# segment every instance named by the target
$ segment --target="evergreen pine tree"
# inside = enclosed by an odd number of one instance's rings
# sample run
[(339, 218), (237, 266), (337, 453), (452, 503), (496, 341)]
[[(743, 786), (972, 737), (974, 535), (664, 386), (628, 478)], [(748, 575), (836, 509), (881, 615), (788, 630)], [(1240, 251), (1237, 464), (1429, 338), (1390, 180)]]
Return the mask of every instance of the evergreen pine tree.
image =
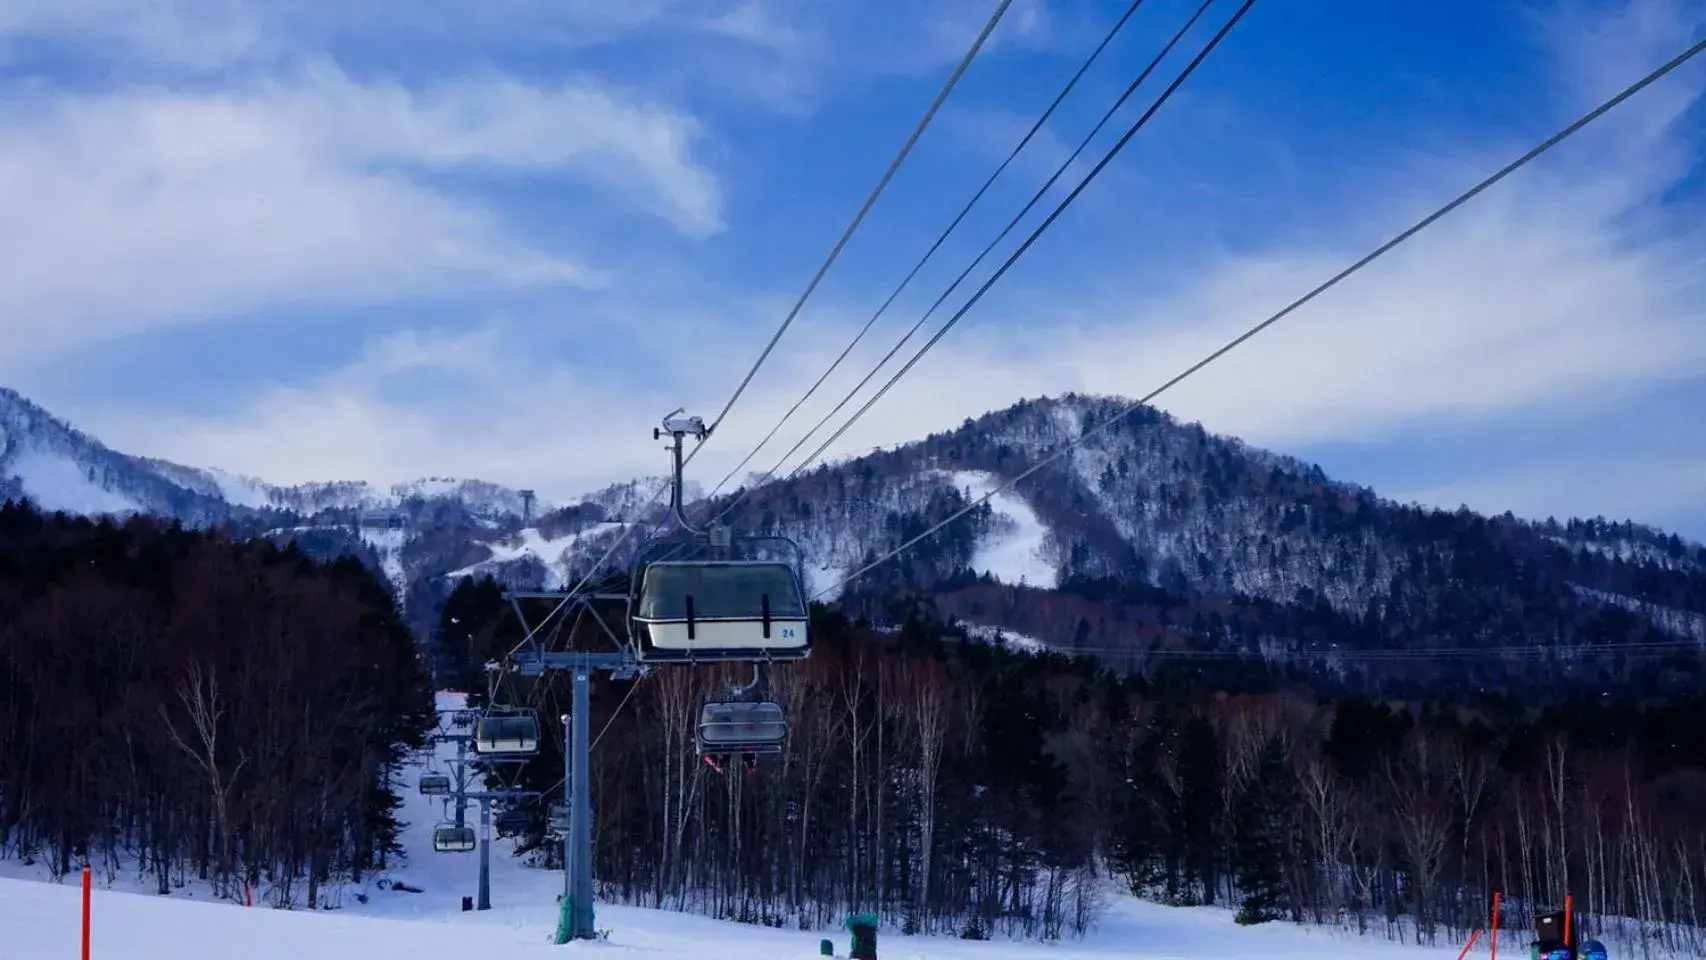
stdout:
[(1292, 805), (1285, 744), (1275, 736), (1264, 746), (1255, 777), (1236, 802), (1233, 813), (1233, 853), (1235, 877), (1242, 899), (1235, 921), (1241, 924), (1255, 924), (1277, 919), (1286, 889), (1284, 863), (1288, 850), (1288, 811)]

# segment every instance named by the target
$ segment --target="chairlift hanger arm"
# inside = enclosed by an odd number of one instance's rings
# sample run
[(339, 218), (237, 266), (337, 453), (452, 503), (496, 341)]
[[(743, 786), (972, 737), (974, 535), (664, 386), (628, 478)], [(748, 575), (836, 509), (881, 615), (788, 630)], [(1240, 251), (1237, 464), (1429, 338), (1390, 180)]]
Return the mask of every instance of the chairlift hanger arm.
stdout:
[(701, 417), (694, 415), (682, 416), (685, 407), (678, 407), (663, 418), (661, 428), (654, 428), (654, 439), (660, 439), (663, 433), (668, 433), (677, 437), (690, 434), (702, 443), (710, 436), (711, 428), (706, 427)]
[(701, 418), (695, 416), (681, 417), (684, 408), (678, 408), (663, 419), (663, 428), (653, 428), (654, 439), (660, 439), (665, 432), (672, 438), (669, 447), (672, 460), (672, 469), (670, 485), (672, 513), (682, 528), (696, 535), (702, 533), (686, 520), (683, 489), (684, 455), (684, 437), (691, 433), (702, 444), (709, 434)]
[(734, 684), (729, 687), (730, 696), (741, 697), (752, 691), (761, 689), (761, 685), (766, 686), (767, 676), (761, 675), (761, 669), (766, 665), (761, 662), (753, 662), (752, 667), (752, 678), (747, 684)]

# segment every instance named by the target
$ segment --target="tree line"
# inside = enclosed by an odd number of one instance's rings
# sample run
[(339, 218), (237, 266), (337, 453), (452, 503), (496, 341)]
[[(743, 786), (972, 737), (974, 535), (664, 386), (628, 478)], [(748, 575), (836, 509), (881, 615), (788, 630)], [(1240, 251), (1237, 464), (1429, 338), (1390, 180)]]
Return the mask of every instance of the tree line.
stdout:
[[(715, 774), (695, 756), (694, 723), (700, 703), (747, 677), (745, 665), (662, 668), (635, 682), (595, 681), (593, 770), (597, 875), (601, 898), (775, 925), (835, 925), (844, 911), (874, 909), (903, 930), (969, 936), (1076, 936), (1095, 922), (1107, 880), (1149, 899), (1176, 904), (1227, 904), (1247, 923), (1281, 920), (1343, 926), (1417, 943), (1459, 942), (1489, 921), (1491, 892), (1503, 891), (1507, 929), (1526, 937), (1535, 911), (1556, 907), (1570, 893), (1589, 933), (1638, 949), (1700, 953), (1706, 942), (1706, 701), (1698, 695), (1665, 698), (1488, 696), (1445, 709), (1430, 697), (1388, 701), (1316, 693), (1301, 681), (1236, 693), (1207, 667), (1155, 679), (1115, 672), (1091, 657), (1033, 656), (963, 639), (951, 626), (914, 616), (887, 632), (815, 608), (813, 656), (771, 669), (770, 694), (786, 707), (792, 727), (786, 753), (749, 773)], [(478, 700), (475, 667), (519, 638), (496, 583), (465, 581), (448, 600), (442, 630)], [(561, 730), (546, 722), (542, 757), (522, 772), (523, 784), (556, 794), (561, 774)], [(553, 718), (569, 709), (564, 687), (528, 681), (500, 692)], [(559, 866), (560, 846), (542, 835), (538, 810), (523, 849), (546, 866)]]
[[(696, 757), (693, 726), (700, 704), (747, 677), (745, 666), (658, 669), (639, 681), (595, 684), (594, 821), (601, 897), (773, 925), (834, 926), (845, 910), (875, 910), (905, 931), (969, 936), (1077, 936), (1095, 923), (1108, 880), (1160, 902), (1229, 904), (1248, 923), (1282, 920), (1344, 925), (1421, 943), (1458, 940), (1487, 921), (1490, 891), (1504, 891), (1512, 929), (1571, 893), (1590, 933), (1640, 948), (1702, 953), (1706, 905), (1706, 732), (1701, 695), (1605, 687), (1589, 696), (1491, 692), (1443, 709), (1427, 689), (1378, 701), (1323, 687), (1301, 672), (1252, 676), (1245, 665), (1192, 664), (1188, 670), (1125, 673), (1093, 657), (1030, 656), (975, 642), (920, 607), (883, 629), (814, 607), (814, 656), (770, 671), (770, 693), (787, 708), (792, 730), (784, 756), (719, 777)], [(87, 861), (108, 875), (138, 870), (164, 892), (198, 877), (231, 898), (251, 883), (276, 905), (324, 905), (328, 885), (384, 868), (398, 851), (394, 771), (431, 725), (431, 697), (423, 663), (385, 583), (353, 557), (321, 564), (294, 549), (136, 518), (120, 523), (69, 518), (0, 503), (0, 854), (43, 863), (60, 876)], [(444, 683), (484, 698), (484, 664), (521, 637), (497, 583), (464, 580), (446, 601), (438, 627)], [(556, 679), (505, 682), (500, 695), (540, 710), (544, 754), (521, 771), (522, 785), (557, 793), (567, 689)], [(523, 849), (549, 867), (561, 856), (536, 805)], [(594, 642), (590, 617), (568, 641)]]
[(43, 514), (22, 501), (0, 503), (0, 855), (44, 864), (55, 877), (88, 863), (111, 881), (123, 872), (140, 873), (162, 894), (195, 878), (209, 882), (217, 896), (239, 898), (248, 884), (274, 905), (324, 905), (328, 883), (360, 880), (398, 851), (392, 771), (410, 750), (422, 747), (434, 710), (427, 676), (386, 584), (353, 557), (320, 564), (295, 549), (137, 517), (120, 522)]
[[(912, 606), (921, 605), (935, 618), (1001, 626), (1070, 653), (1086, 653), (1163, 685), (1196, 671), (1183, 655), (1220, 661), (1214, 677), (1238, 688), (1304, 686), (1317, 692), (1385, 699), (1447, 698), (1473, 702), (1489, 689), (1523, 697), (1552, 695), (1561, 689), (1595, 693), (1610, 688), (1637, 695), (1664, 695), (1701, 689), (1706, 674), (1696, 645), (1658, 628), (1648, 617), (1619, 607), (1579, 604), (1574, 607), (1476, 594), (1470, 586), (1440, 587), (1395, 609), (1380, 608), (1352, 617), (1324, 604), (1305, 606), (1245, 597), (1226, 598), (1174, 592), (1149, 584), (1069, 577), (1053, 590), (1004, 584), (965, 573), (939, 582), (930, 594), (901, 590), (882, 595), (860, 586), (842, 605), (869, 612), (876, 622), (898, 622)], [(1392, 651), (1428, 651), (1430, 655), (1402, 656)]]

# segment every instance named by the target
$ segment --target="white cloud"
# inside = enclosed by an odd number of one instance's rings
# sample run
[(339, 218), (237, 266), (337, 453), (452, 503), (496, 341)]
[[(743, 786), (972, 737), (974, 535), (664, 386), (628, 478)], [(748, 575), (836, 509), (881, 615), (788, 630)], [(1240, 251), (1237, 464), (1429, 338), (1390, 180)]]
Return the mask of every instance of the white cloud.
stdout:
[[(206, 74), (259, 63), (274, 64), (368, 42), (378, 35), (422, 58), (491, 57), (518, 50), (547, 51), (557, 55), (622, 44), (645, 45), (630, 79), (720, 88), (790, 109), (807, 88), (822, 93), (825, 79), (843, 84), (856, 75), (912, 74), (958, 60), (993, 8), (993, 0), (895, 0), (876, 6), (860, 0), (822, 0), (809, 4), (772, 0), (487, 0), (476, 3), (441, 0), (356, 0), (289, 2), (275, 0), (9, 0), (0, 6), (0, 62), (40, 41), (68, 44), (130, 66), (153, 65)], [(1051, 33), (1054, 19), (1040, 0), (1017, 0), (985, 50), (1059, 42)], [(762, 88), (760, 77), (789, 89), (783, 92)]]
[[(1564, 400), (1657, 376), (1699, 371), (1706, 360), (1706, 319), (1696, 298), (1674, 287), (1690, 268), (1687, 260), (1659, 239), (1627, 247), (1614, 226), (1620, 210), (1591, 208), (1579, 187), (1536, 188), (1460, 213), (1462, 219), (1442, 222), (1388, 262), (1372, 266), (1162, 396), (1160, 405), (1211, 427), (1259, 442), (1293, 447), (1321, 441), (1374, 440), (1425, 417), (1499, 412)], [(1136, 326), (1110, 324), (1079, 333), (1084, 385), (1107, 388), (1123, 381), (1125, 393), (1144, 394), (1355, 259), (1355, 249), (1338, 254), (1281, 256), (1228, 263), (1206, 277), (1186, 296), (1133, 312)]]
[(237, 0), (9, 0), (0, 6), (0, 63), (41, 40), (69, 39), (109, 56), (134, 57), (197, 70), (216, 69), (255, 53), (262, 44), (260, 26), (251, 7)]
[(578, 48), (617, 42), (643, 34), (676, 34), (699, 39), (707, 32), (767, 46), (774, 38), (774, 33), (749, 29), (755, 24), (773, 22), (762, 10), (747, 9), (761, 6), (762, 0), (486, 0), (479, 2), (417, 2), (413, 0), (347, 0), (333, 4), (280, 4), (268, 12), (275, 29), (295, 35), (307, 42), (386, 31), (413, 36), (452, 36), (465, 43), (522, 43)]
[(627, 193), (690, 236), (703, 237), (722, 229), (721, 198), (714, 177), (689, 159), (691, 145), (702, 133), (697, 120), (675, 111), (634, 102), (593, 84), (570, 84), (543, 89), (498, 76), (435, 87), (419, 95), (398, 85), (354, 86), (340, 75), (322, 72), (310, 85), (285, 92), (297, 128), (354, 163), (396, 161), (442, 168), (486, 167), (507, 170), (574, 170)]
[(279, 2), (268, 0), (9, 0), (0, 7), (0, 46), (8, 43), (15, 49), (37, 41), (67, 41), (112, 57), (202, 71), (218, 70), (246, 60), (280, 56), (291, 50), (320, 50), (330, 43), (382, 34), (413, 39), (454, 37), (460, 45), (515, 42), (582, 48), (617, 41), (642, 30), (695, 25), (684, 13), (701, 4), (696, 0), (486, 0), (478, 3), (399, 0), (339, 0), (335, 2)]
[(415, 92), (394, 84), (358, 83), (328, 68), (293, 82), (273, 81), (222, 94), (139, 88), (90, 97), (59, 94), (42, 101), (14, 101), (0, 110), (0, 271), (0, 355), (16, 361), (154, 327), (308, 301), (360, 303), (426, 296), (460, 289), (596, 283), (600, 277), (577, 258), (523, 241), (487, 206), (452, 194), (416, 175), (423, 171), (569, 175), (621, 193), (695, 237), (721, 228), (720, 195), (715, 178), (690, 156), (697, 125), (689, 116), (624, 99), (589, 83), (534, 88), (499, 76), (448, 81)]
[(778, 11), (773, 9), (763, 0), (743, 0), (737, 6), (704, 19), (702, 23), (707, 31), (719, 35), (744, 41), (759, 47), (775, 50), (787, 50), (800, 42), (800, 34), (797, 27), (782, 20)]

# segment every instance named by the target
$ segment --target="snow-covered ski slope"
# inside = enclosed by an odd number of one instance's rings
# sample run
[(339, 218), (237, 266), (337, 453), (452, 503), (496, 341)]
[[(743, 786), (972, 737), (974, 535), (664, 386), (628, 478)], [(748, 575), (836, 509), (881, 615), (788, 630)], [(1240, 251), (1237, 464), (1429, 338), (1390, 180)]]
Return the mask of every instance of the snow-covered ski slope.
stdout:
[[(650, 909), (598, 904), (597, 928), (610, 931), (607, 941), (552, 945), (562, 875), (525, 866), (511, 856), (508, 841), (495, 841), (491, 866), (492, 910), (461, 913), (460, 898), (475, 895), (478, 853), (434, 854), (430, 832), (441, 816), (440, 802), (414, 791), (420, 769), (404, 769), (407, 862), (360, 888), (338, 892), (339, 909), (313, 913), (210, 901), (204, 888), (193, 883), (167, 897), (152, 895), (141, 880), (121, 874), (110, 887), (98, 869), (93, 906), (93, 957), (100, 960), (492, 960), (566, 955), (628, 960), (804, 960), (817, 956), (819, 939), (830, 938), (843, 958), (849, 945), (843, 931), (775, 930)], [(1459, 948), (1415, 948), (1277, 922), (1246, 929), (1234, 925), (1229, 910), (1167, 908), (1112, 894), (1097, 930), (1082, 940), (1050, 944), (903, 936), (886, 930), (879, 938), (879, 956), (889, 960), (1382, 960), (1451, 960)], [(49, 960), (79, 956), (80, 895), (76, 873), (56, 885), (14, 860), (0, 863), (0, 960)], [(441, 708), (460, 705), (460, 695), (440, 694)], [(391, 889), (397, 880), (421, 892)], [(1484, 945), (1470, 955), (1486, 957)]]
[[(364, 907), (319, 914), (235, 906), (96, 890), (93, 907), (93, 959), (102, 960), (505, 960), (556, 955), (631, 960), (804, 960), (817, 956), (820, 937), (833, 939), (837, 956), (846, 957), (847, 937), (842, 933), (775, 930), (645, 909), (598, 905), (597, 925), (610, 931), (609, 940), (556, 946), (547, 942), (556, 925), (551, 883), (533, 883), (524, 890), (494, 882), (492, 911), (464, 914), (426, 909), (425, 894), (399, 894)], [(1207, 909), (1170, 909), (1123, 900), (1111, 906), (1098, 931), (1081, 941), (1044, 944), (879, 935), (879, 956), (887, 960), (1398, 960), (1451, 960), (1460, 949), (1404, 947), (1271, 923), (1258, 928), (1236, 928), (1229, 912)], [(52, 960), (79, 956), (79, 894), (76, 885), (0, 880), (0, 956), (10, 960)], [(1487, 957), (1480, 943), (1470, 956)], [(413, 896), (416, 902), (405, 906), (396, 901)], [(1526, 942), (1514, 956), (1526, 957)]]

